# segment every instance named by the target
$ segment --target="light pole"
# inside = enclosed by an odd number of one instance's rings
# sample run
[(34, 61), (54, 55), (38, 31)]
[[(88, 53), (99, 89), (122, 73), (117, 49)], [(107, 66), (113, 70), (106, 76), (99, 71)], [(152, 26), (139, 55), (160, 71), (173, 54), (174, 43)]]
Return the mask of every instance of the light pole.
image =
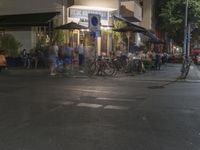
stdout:
[(64, 0), (62, 0), (62, 24), (65, 24), (65, 9)]
[(189, 27), (188, 24), (188, 1), (190, 0), (186, 0), (185, 15), (185, 19), (184, 34), (184, 45), (183, 49), (184, 47), (183, 51), (184, 49), (183, 54), (183, 62), (181, 70), (181, 74), (180, 78), (183, 79), (185, 79), (187, 76), (189, 72), (191, 61), (189, 59), (189, 39), (190, 37), (188, 35), (190, 31), (188, 30), (191, 30), (187, 27)]
[(184, 34), (184, 48), (183, 46), (184, 50), (183, 48), (184, 53), (183, 54), (183, 58), (184, 60), (188, 60), (188, 55), (187, 57), (188, 53), (188, 48), (187, 50), (188, 45), (187, 47), (188, 41), (188, 0), (186, 0), (185, 15), (185, 19)]
[(118, 0), (118, 15), (120, 18), (121, 14), (121, 10), (120, 12), (121, 6), (121, 0)]

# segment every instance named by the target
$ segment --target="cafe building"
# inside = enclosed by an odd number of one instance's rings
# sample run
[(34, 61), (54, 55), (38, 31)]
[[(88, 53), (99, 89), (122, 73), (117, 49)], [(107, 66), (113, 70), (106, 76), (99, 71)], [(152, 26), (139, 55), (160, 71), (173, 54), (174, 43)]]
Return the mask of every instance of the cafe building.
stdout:
[[(97, 31), (81, 30), (73, 30), (72, 36), (67, 36), (66, 40), (68, 41), (72, 38), (75, 46), (79, 44), (80, 40), (84, 39), (86, 45), (90, 45), (94, 44), (94, 33), (95, 31), (95, 36), (97, 51), (99, 55), (103, 52), (107, 54), (113, 49), (113, 34), (112, 30), (113, 26), (113, 20), (118, 19), (132, 24), (144, 28), (154, 30), (154, 21), (152, 21), (153, 15), (153, 10), (154, 0), (45, 0), (41, 1), (37, 0), (32, 1), (22, 0), (12, 1), (2, 0), (0, 4), (0, 34), (11, 33), (22, 45), (21, 49), (25, 49), (29, 50), (35, 48), (37, 44), (39, 39), (44, 35), (48, 41), (51, 36), (52, 32), (56, 26), (57, 26), (71, 22), (75, 22), (86, 27), (90, 26), (88, 22), (89, 22), (88, 15), (91, 14), (100, 16), (100, 27)], [(140, 44), (142, 40), (142, 35), (138, 32), (134, 33), (134, 38), (132, 38), (136, 44)], [(56, 24), (55, 25), (55, 20), (58, 20)]]
[[(143, 21), (142, 20), (142, 7), (138, 1), (132, 0), (126, 1), (128, 0), (118, 0), (120, 1), (114, 0), (74, 0), (74, 4), (71, 6), (67, 8), (67, 23), (72, 22), (72, 21), (90, 28), (90, 21), (88, 17), (91, 14), (100, 16), (100, 27), (97, 31), (93, 31), (89, 30), (85, 32), (79, 30), (73, 31), (73, 40), (78, 44), (80, 40), (84, 38), (86, 46), (91, 44), (92, 39), (94, 35), (90, 33), (92, 32), (96, 32), (95, 36), (96, 40), (96, 42), (97, 52), (99, 56), (103, 51), (105, 54), (109, 54), (109, 52), (113, 50), (113, 34), (112, 36), (113, 21), (114, 19), (118, 19), (121, 21), (125, 20), (130, 22), (134, 22), (135, 24), (139, 26), (139, 22)], [(137, 42), (138, 44), (140, 39), (140, 35), (136, 33), (135, 32), (134, 38)]]

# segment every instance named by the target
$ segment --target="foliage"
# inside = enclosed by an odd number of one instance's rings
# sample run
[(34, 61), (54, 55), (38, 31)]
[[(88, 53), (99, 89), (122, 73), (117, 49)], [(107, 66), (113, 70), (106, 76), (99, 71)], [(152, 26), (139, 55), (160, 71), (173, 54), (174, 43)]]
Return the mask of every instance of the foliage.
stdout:
[[(120, 45), (123, 40), (122, 39), (122, 33), (120, 32), (113, 32), (113, 42), (114, 48), (116, 51), (116, 47)], [(120, 28), (125, 26), (125, 22), (124, 24), (123, 22), (118, 20), (114, 20), (113, 24), (114, 28), (115, 29)]]
[[(52, 40), (53, 39), (54, 40), (59, 44), (63, 44), (65, 39), (64, 35), (64, 31), (62, 30), (53, 30)], [(55, 21), (53, 22), (54, 26), (56, 26), (60, 25), (61, 20), (59, 20), (58, 18), (53, 20)]]
[(60, 30), (54, 30), (53, 33), (53, 37), (52, 38), (59, 44), (63, 44), (64, 42), (64, 31)]
[(38, 37), (37, 41), (38, 40), (36, 45), (36, 49), (38, 49), (45, 46), (49, 44), (50, 40), (48, 36), (46, 35), (42, 35), (38, 36)]
[[(159, 0), (158, 3), (158, 8), (159, 20), (159, 25), (162, 31), (167, 32), (170, 38), (171, 38), (177, 43), (181, 44), (183, 40), (184, 29), (185, 17), (186, 0), (183, 1), (183, 0)], [(199, 32), (200, 22), (200, 0), (189, 0), (188, 11), (188, 22), (192, 23), (194, 28), (196, 29), (192, 32)]]
[(19, 50), (18, 52), (19, 48), (23, 45), (19, 42), (18, 42), (12, 34), (5, 34), (1, 36), (0, 37), (0, 50), (2, 50), (7, 56), (12, 57), (17, 57), (19, 54)]

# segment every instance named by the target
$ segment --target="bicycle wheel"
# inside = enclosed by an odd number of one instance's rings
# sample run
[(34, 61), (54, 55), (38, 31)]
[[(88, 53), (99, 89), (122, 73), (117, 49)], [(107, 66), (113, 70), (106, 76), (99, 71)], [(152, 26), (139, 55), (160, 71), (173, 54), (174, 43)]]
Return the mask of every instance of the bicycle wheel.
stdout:
[(88, 61), (85, 66), (84, 69), (87, 75), (90, 77), (94, 75), (95, 75), (96, 71), (96, 62)]
[(104, 70), (104, 74), (110, 76), (114, 75), (116, 69), (113, 63), (107, 62), (106, 62), (103, 67), (104, 67), (103, 70)]
[(184, 62), (181, 70), (181, 79), (186, 79), (186, 78), (188, 75), (190, 68), (191, 62)]
[(191, 63), (189, 62), (186, 66), (185, 79), (187, 77), (189, 72)]

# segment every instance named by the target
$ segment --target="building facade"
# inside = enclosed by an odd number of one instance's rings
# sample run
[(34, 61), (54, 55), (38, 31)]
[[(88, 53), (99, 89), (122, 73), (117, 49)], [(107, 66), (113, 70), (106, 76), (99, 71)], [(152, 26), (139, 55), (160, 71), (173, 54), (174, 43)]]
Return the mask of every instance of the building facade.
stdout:
[(147, 29), (148, 30), (154, 30), (155, 32), (155, 24), (156, 20), (155, 15), (155, 0), (143, 0), (142, 10), (143, 8), (142, 15), (142, 19), (140, 23), (140, 25)]
[[(73, 5), (67, 9), (67, 22), (71, 22), (72, 21), (83, 25), (88, 26), (88, 14), (97, 14), (101, 16), (101, 36), (98, 36), (97, 41), (97, 49), (99, 56), (101, 52), (104, 52), (108, 54), (113, 48), (113, 44), (112, 46), (113, 41), (112, 32), (109, 27), (113, 26), (113, 16), (118, 16), (119, 18), (123, 18), (140, 26), (140, 22), (143, 20), (142, 15), (142, 7), (139, 1), (131, 0), (108, 0), (110, 1), (104, 0), (74, 0), (74, 5)], [(141, 38), (139, 38), (139, 34), (136, 34), (136, 38), (132, 38), (137, 40)], [(140, 42), (135, 42), (138, 43)]]
[(13, 1), (1, 0), (0, 5), (0, 31), (2, 31), (5, 33), (9, 33), (13, 35), (22, 45), (21, 49), (25, 49), (29, 50), (34, 48), (36, 45), (40, 36), (44, 36), (42, 34), (46, 32), (48, 37), (48, 35), (52, 27), (52, 19), (56, 17), (60, 19), (58, 20), (63, 20), (65, 14), (63, 10), (64, 10), (64, 5), (67, 5), (67, 1), (61, 0), (28, 0), (17, 0)]
[[(41, 0), (17, 0), (13, 1), (1, 0), (0, 7), (0, 20), (2, 20), (1, 17), (5, 17), (9, 16), (18, 15), (22, 16), (22, 19), (25, 15), (36, 14), (43, 15), (47, 15), (51, 14), (43, 23), (39, 24), (37, 22), (34, 18), (43, 18), (41, 17), (29, 17), (29, 19), (23, 19), (24, 20), (28, 20), (31, 22), (20, 22), (19, 24), (15, 23), (14, 24), (15, 20), (8, 22), (0, 22), (0, 29), (6, 33), (10, 33), (14, 35), (19, 42), (23, 45), (21, 49), (31, 49), (36, 46), (38, 37), (45, 31), (48, 35), (52, 26), (52, 19), (56, 18), (59, 20), (57, 25), (59, 25), (73, 21), (79, 24), (83, 25), (88, 26), (88, 14), (96, 14), (101, 16), (101, 30), (98, 34), (97, 43), (98, 52), (100, 55), (101, 51), (108, 53), (112, 50), (112, 29), (111, 31), (113, 16), (115, 15), (119, 17), (124, 18), (129, 21), (135, 24), (143, 27), (150, 30), (155, 29), (153, 18), (154, 0)], [(83, 33), (79, 31), (73, 31), (73, 38), (77, 45), (80, 40)], [(139, 44), (140, 42), (140, 34), (135, 33), (135, 37), (136, 43)], [(83, 35), (89, 38), (91, 36), (87, 33)], [(35, 20), (35, 23), (30, 21)]]

